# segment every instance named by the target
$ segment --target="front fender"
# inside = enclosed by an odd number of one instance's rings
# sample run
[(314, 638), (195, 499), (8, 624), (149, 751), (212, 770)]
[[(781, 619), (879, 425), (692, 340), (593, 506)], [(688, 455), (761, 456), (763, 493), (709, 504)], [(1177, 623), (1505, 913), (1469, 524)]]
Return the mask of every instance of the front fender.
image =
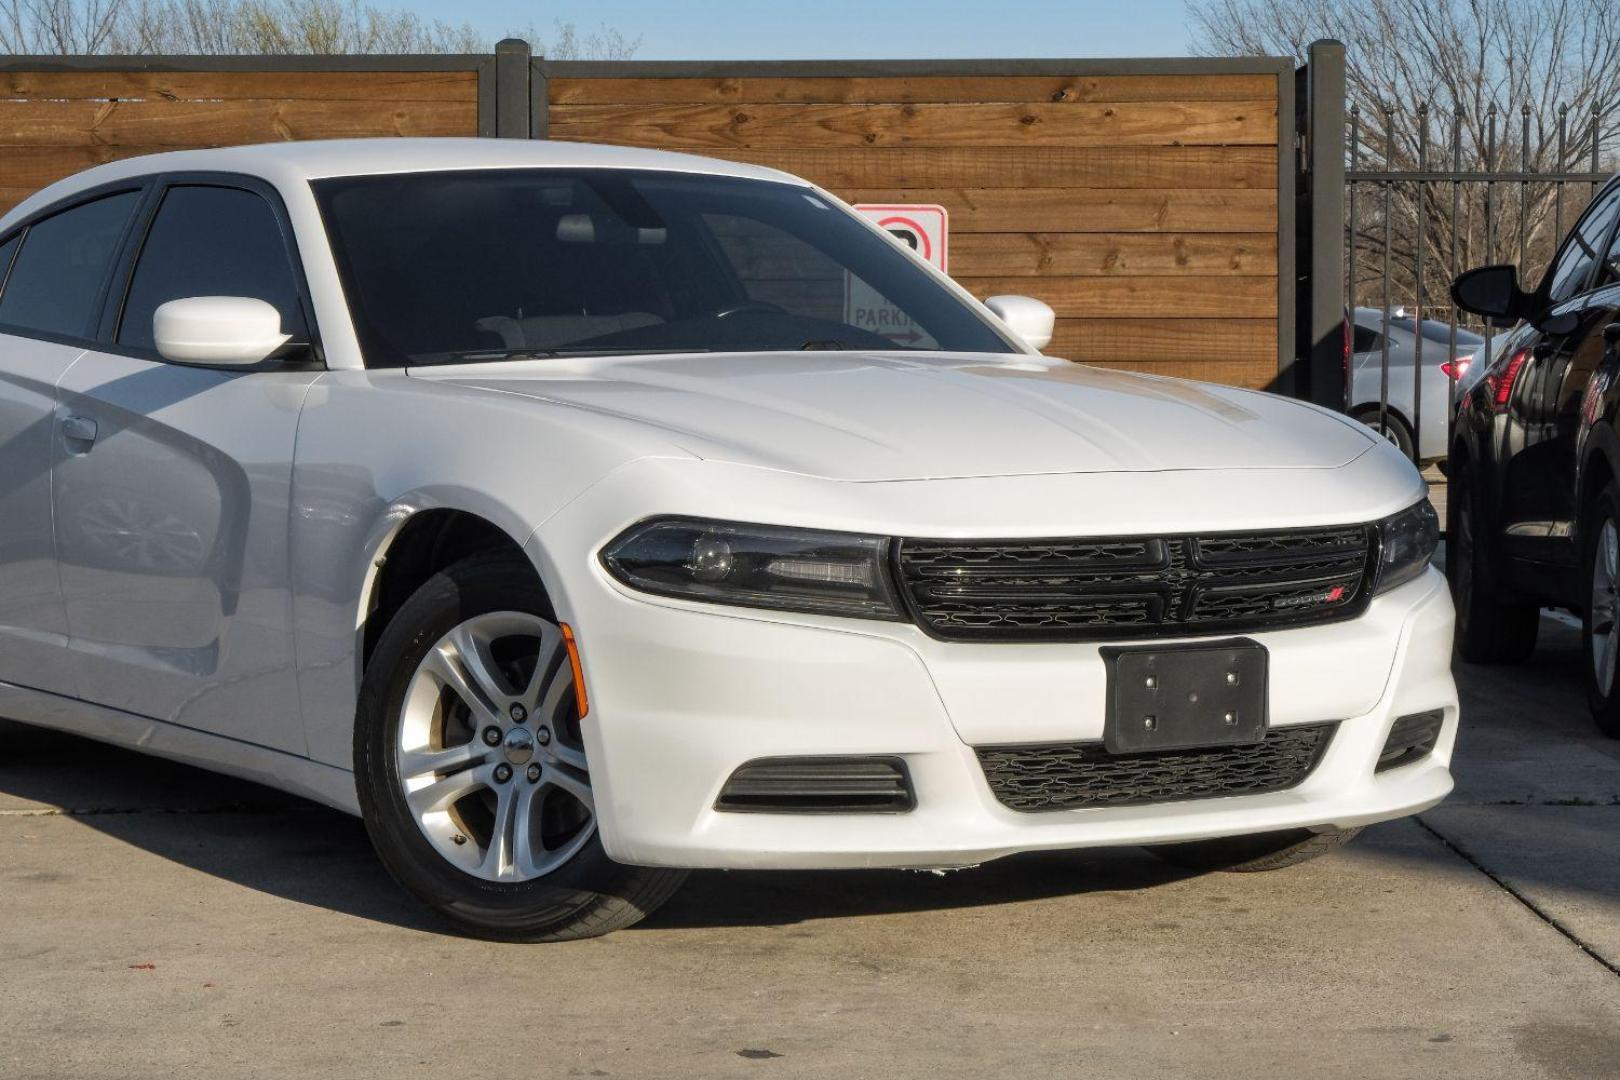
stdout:
[(363, 628), (380, 560), (411, 518), (428, 510), (452, 509), (475, 515), (502, 530), (521, 548), (544, 521), (621, 465), (661, 448), (578, 410), (557, 409), (511, 395), (499, 395), (411, 377), (402, 371), (329, 372), (310, 395), (301, 417), (295, 458), (289, 528), (299, 692), (310, 756), (321, 763), (352, 768), (352, 733), (363, 652)]

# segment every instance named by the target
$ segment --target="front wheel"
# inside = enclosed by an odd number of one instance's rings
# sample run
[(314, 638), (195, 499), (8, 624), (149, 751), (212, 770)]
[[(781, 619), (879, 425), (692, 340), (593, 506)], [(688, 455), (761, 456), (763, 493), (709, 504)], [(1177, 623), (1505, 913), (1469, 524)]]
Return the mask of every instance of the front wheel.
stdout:
[(1588, 703), (1597, 726), (1608, 736), (1620, 739), (1620, 694), (1616, 688), (1617, 654), (1620, 649), (1620, 535), (1617, 517), (1620, 497), (1614, 484), (1610, 484), (1599, 495), (1581, 529), (1586, 580), (1590, 583), (1590, 596), (1582, 621)]
[(1455, 640), (1458, 653), (1468, 662), (1484, 664), (1507, 664), (1525, 661), (1533, 652), (1538, 635), (1540, 612), (1537, 604), (1501, 597), (1485, 544), (1489, 533), (1465, 463), (1458, 465), (1450, 479), (1447, 538), (1447, 572), (1456, 614)]
[(631, 867), (612, 862), (602, 849), (573, 673), (561, 630), (531, 569), (519, 559), (484, 556), (461, 561), (430, 579), (401, 607), (380, 638), (365, 673), (355, 732), (356, 780), (365, 823), (382, 862), (404, 887), (456, 924), (477, 936), (516, 941), (554, 941), (602, 935), (638, 921), (674, 893), (684, 872)]
[(1316, 832), (1297, 830), (1247, 835), (1183, 843), (1152, 846), (1148, 849), (1163, 860), (1178, 867), (1195, 871), (1258, 872), (1285, 868), (1319, 857), (1346, 844), (1360, 832), (1359, 828)]

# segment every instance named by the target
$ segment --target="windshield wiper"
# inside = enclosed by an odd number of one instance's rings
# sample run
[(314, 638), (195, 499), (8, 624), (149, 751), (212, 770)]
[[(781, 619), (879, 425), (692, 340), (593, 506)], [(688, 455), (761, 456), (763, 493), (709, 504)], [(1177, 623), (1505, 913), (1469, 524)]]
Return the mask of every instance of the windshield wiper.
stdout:
[(798, 346), (800, 351), (850, 351), (853, 347), (846, 343), (837, 339), (811, 339)]
[(435, 358), (418, 358), (416, 362), (420, 364), (450, 364), (464, 362), (481, 362), (508, 359), (545, 359), (590, 356), (622, 356), (675, 355), (691, 353), (707, 353), (714, 350), (703, 347), (692, 347), (649, 349), (636, 349), (602, 347), (594, 348), (533, 349), (527, 348), (476, 350), (444, 354)]

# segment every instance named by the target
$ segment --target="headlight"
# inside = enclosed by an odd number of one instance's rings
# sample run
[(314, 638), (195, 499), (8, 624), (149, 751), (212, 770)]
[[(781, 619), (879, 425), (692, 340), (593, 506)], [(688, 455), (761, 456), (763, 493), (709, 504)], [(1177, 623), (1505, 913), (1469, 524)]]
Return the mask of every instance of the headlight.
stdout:
[(888, 539), (769, 526), (693, 520), (663, 519), (643, 522), (627, 530), (604, 548), (600, 559), (612, 577), (633, 588), (655, 594), (723, 604), (865, 618), (898, 620), (902, 617), (886, 569)]
[(1375, 594), (1387, 591), (1415, 578), (1428, 566), (1439, 540), (1438, 518), (1431, 504), (1426, 499), (1379, 523), (1379, 563)]

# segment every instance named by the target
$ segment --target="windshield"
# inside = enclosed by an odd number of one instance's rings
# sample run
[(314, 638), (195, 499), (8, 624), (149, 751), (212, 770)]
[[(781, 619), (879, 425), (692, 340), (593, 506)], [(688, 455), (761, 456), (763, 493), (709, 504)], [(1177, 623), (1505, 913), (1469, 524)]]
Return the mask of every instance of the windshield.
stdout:
[(807, 188), (791, 184), (660, 172), (532, 169), (407, 174), (329, 179), (314, 184), (367, 364), (374, 367), (491, 361), (511, 357), (706, 351), (792, 351), (814, 349), (915, 349), (1002, 353), (1018, 351), (980, 316), (922, 269), (914, 257)]

